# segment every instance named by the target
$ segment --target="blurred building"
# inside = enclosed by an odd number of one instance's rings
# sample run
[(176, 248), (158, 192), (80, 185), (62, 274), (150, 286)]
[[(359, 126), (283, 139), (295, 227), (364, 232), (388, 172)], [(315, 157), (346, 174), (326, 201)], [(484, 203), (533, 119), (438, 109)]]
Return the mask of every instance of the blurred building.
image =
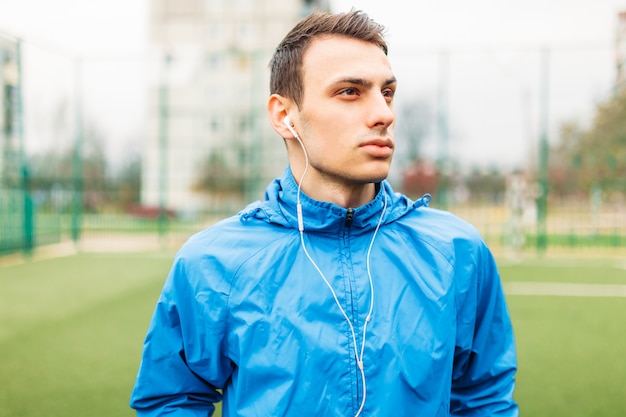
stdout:
[(626, 87), (626, 10), (618, 13), (618, 21), (616, 33), (616, 90), (620, 90)]
[(0, 34), (0, 153), (0, 187), (16, 182), (19, 177), (19, 164), (20, 160), (19, 149), (19, 131), (18, 126), (20, 122), (19, 95), (19, 70), (18, 59), (19, 49), (16, 41), (10, 37)]
[(190, 213), (239, 206), (245, 200), (262, 198), (262, 191), (268, 180), (281, 173), (286, 161), (286, 154), (282, 140), (275, 133), (267, 120), (266, 101), (269, 95), (269, 75), (268, 64), (274, 49), (290, 28), (304, 16), (315, 10), (329, 10), (329, 0), (150, 0), (149, 43), (156, 57), (151, 66), (155, 72), (149, 89), (148, 134), (142, 170), (142, 205), (159, 206)]

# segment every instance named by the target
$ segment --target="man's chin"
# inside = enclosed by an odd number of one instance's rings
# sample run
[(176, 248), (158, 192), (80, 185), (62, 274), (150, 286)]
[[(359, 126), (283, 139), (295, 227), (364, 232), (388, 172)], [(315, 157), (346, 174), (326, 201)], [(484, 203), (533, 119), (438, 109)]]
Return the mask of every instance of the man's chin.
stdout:
[(381, 182), (385, 180), (388, 176), (388, 170), (386, 173), (377, 175), (370, 175), (366, 178), (363, 180), (363, 184), (369, 184), (371, 183), (376, 184)]
[(384, 164), (384, 166), (373, 167), (366, 175), (368, 178), (367, 183), (378, 183), (384, 180), (388, 177), (390, 170), (389, 164)]

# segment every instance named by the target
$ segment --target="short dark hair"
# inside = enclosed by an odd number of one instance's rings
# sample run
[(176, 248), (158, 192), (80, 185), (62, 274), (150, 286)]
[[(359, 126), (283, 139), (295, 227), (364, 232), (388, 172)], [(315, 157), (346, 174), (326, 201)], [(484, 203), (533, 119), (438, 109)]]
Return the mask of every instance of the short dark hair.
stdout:
[(369, 42), (376, 45), (387, 55), (388, 49), (385, 39), (384, 39), (386, 28), (372, 20), (365, 12), (355, 10), (348, 12), (335, 14), (324, 12), (315, 12), (298, 23), (285, 37), (277, 47), (270, 62), (270, 94), (278, 94), (291, 99), (300, 107), (303, 99), (303, 77), (301, 71), (304, 53), (312, 40), (319, 37), (337, 35)]

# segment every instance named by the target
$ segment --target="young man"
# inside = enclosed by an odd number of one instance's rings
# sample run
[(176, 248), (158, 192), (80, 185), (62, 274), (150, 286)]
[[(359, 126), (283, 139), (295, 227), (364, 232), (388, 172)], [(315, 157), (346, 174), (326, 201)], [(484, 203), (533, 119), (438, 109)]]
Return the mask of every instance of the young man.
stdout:
[(282, 177), (268, 185), (265, 201), (250, 205), (238, 214), (192, 237), (180, 250), (159, 299), (147, 337), (131, 404), (141, 416), (208, 416), (214, 411), (214, 404), (223, 399), (223, 416), (518, 416), (518, 408), (513, 398), (516, 355), (511, 324), (494, 259), (474, 228), (450, 214), (427, 208), (427, 198), (414, 202), (392, 190), (386, 179), (393, 154), (394, 96), (396, 81), (388, 60), (382, 27), (360, 11), (341, 14), (313, 14), (295, 26), (278, 47), (271, 62), (271, 96), (268, 102), (269, 121), (285, 141), (290, 162)]

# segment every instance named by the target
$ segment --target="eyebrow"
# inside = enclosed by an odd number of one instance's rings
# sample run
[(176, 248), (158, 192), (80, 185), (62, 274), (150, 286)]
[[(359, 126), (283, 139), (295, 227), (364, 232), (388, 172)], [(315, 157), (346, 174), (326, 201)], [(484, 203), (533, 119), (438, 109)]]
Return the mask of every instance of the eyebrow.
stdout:
[[(343, 84), (343, 83), (362, 86), (366, 88), (370, 88), (374, 85), (372, 81), (361, 78), (343, 78), (335, 81), (333, 84)], [(382, 86), (387, 86), (396, 83), (397, 81), (396, 77), (391, 77), (384, 82)]]

